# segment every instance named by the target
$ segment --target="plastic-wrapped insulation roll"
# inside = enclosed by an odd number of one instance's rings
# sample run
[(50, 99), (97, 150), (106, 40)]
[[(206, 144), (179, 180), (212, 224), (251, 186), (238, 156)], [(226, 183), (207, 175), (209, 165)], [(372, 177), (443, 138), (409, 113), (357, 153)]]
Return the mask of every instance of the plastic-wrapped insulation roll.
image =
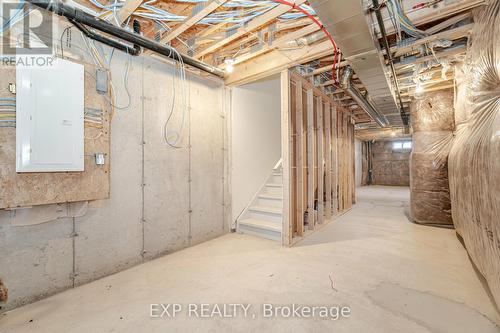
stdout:
[(452, 215), (456, 231), (463, 239), (470, 257), (489, 285), (492, 294), (498, 305), (500, 305), (500, 160), (500, 1), (490, 1), (487, 5), (477, 9), (473, 13), (475, 23), (471, 35), (471, 43), (465, 64), (459, 68), (457, 99), (456, 103), (459, 107), (455, 115), (457, 127), (452, 147), (448, 158)]
[(452, 225), (450, 196), (448, 182), (447, 160), (453, 138), (454, 122), (453, 94), (450, 90), (446, 91), (431, 92), (424, 94), (422, 98), (413, 100), (410, 108), (413, 132), (413, 147), (410, 157), (410, 214), (414, 222), (424, 224)]

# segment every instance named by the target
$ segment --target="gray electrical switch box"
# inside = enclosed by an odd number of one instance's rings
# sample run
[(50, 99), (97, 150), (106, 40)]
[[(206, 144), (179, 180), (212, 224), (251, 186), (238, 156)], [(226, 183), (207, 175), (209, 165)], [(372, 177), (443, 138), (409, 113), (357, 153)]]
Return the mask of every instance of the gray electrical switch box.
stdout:
[(108, 71), (101, 69), (97, 69), (96, 74), (96, 89), (98, 93), (102, 94), (106, 94), (108, 91)]

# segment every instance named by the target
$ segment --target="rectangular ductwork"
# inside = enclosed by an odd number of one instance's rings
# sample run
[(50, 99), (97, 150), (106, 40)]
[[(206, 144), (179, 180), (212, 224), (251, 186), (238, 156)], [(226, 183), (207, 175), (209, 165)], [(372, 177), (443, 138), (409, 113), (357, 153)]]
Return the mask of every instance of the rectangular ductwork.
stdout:
[(387, 119), (390, 125), (401, 126), (402, 122), (394, 91), (390, 83), (389, 67), (385, 66), (381, 50), (373, 31), (369, 27), (368, 18), (361, 0), (346, 1), (342, 0), (310, 0), (309, 2), (321, 20), (324, 26), (328, 30), (357, 75), (365, 87), (371, 98), (370, 103), (376, 111)]

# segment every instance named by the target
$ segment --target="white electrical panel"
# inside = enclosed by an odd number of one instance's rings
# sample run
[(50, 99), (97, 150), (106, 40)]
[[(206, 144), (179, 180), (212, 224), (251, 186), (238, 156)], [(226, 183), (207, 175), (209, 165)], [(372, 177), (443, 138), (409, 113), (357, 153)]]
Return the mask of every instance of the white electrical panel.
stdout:
[(49, 172), (84, 171), (84, 65), (56, 58), (51, 66), (44, 67), (32, 66), (16, 66), (16, 159), (16, 172)]

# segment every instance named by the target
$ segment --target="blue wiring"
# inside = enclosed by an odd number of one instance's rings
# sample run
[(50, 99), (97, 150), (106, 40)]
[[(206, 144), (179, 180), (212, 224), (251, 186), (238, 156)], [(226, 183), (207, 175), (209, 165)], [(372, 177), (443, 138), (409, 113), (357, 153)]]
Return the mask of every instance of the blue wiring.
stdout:
[(30, 13), (28, 12), (24, 13), (24, 15), (18, 19), (16, 20), (15, 21), (16, 18), (19, 14), (24, 12), (24, 0), (20, 0), (19, 4), (16, 8), (17, 12), (8, 19), (2, 26), (1, 31), (0, 29), (0, 34), (3, 34), (4, 32), (9, 30), (11, 26), (23, 19)]
[(404, 32), (413, 37), (418, 38), (423, 38), (429, 35), (423, 31), (418, 29), (410, 20), (406, 15), (400, 4), (397, 0), (388, 0), (388, 9), (390, 14), (401, 23), (401, 27)]
[[(279, 5), (279, 4), (273, 1), (232, 0), (222, 5), (222, 7), (229, 8), (241, 7), (250, 9), (248, 10), (235, 10), (221, 11), (212, 13), (198, 23), (208, 25), (224, 22), (229, 22), (233, 24), (228, 30), (231, 30), (240, 27), (252, 19)], [(177, 15), (152, 5), (157, 0), (151, 0), (142, 4), (140, 7), (150, 12), (136, 12), (135, 15), (145, 18), (161, 21), (179, 22), (185, 20), (186, 16)], [(102, 4), (97, 0), (90, 0), (95, 6), (101, 9), (114, 12), (123, 6), (123, 3), (117, 2), (107, 5)], [(286, 13), (279, 17), (279, 19), (288, 20), (305, 17), (304, 13)], [(190, 3), (202, 3), (206, 0), (178, 0), (179, 2)], [(301, 8), (312, 14), (315, 14), (313, 9), (309, 6), (301, 4)]]

